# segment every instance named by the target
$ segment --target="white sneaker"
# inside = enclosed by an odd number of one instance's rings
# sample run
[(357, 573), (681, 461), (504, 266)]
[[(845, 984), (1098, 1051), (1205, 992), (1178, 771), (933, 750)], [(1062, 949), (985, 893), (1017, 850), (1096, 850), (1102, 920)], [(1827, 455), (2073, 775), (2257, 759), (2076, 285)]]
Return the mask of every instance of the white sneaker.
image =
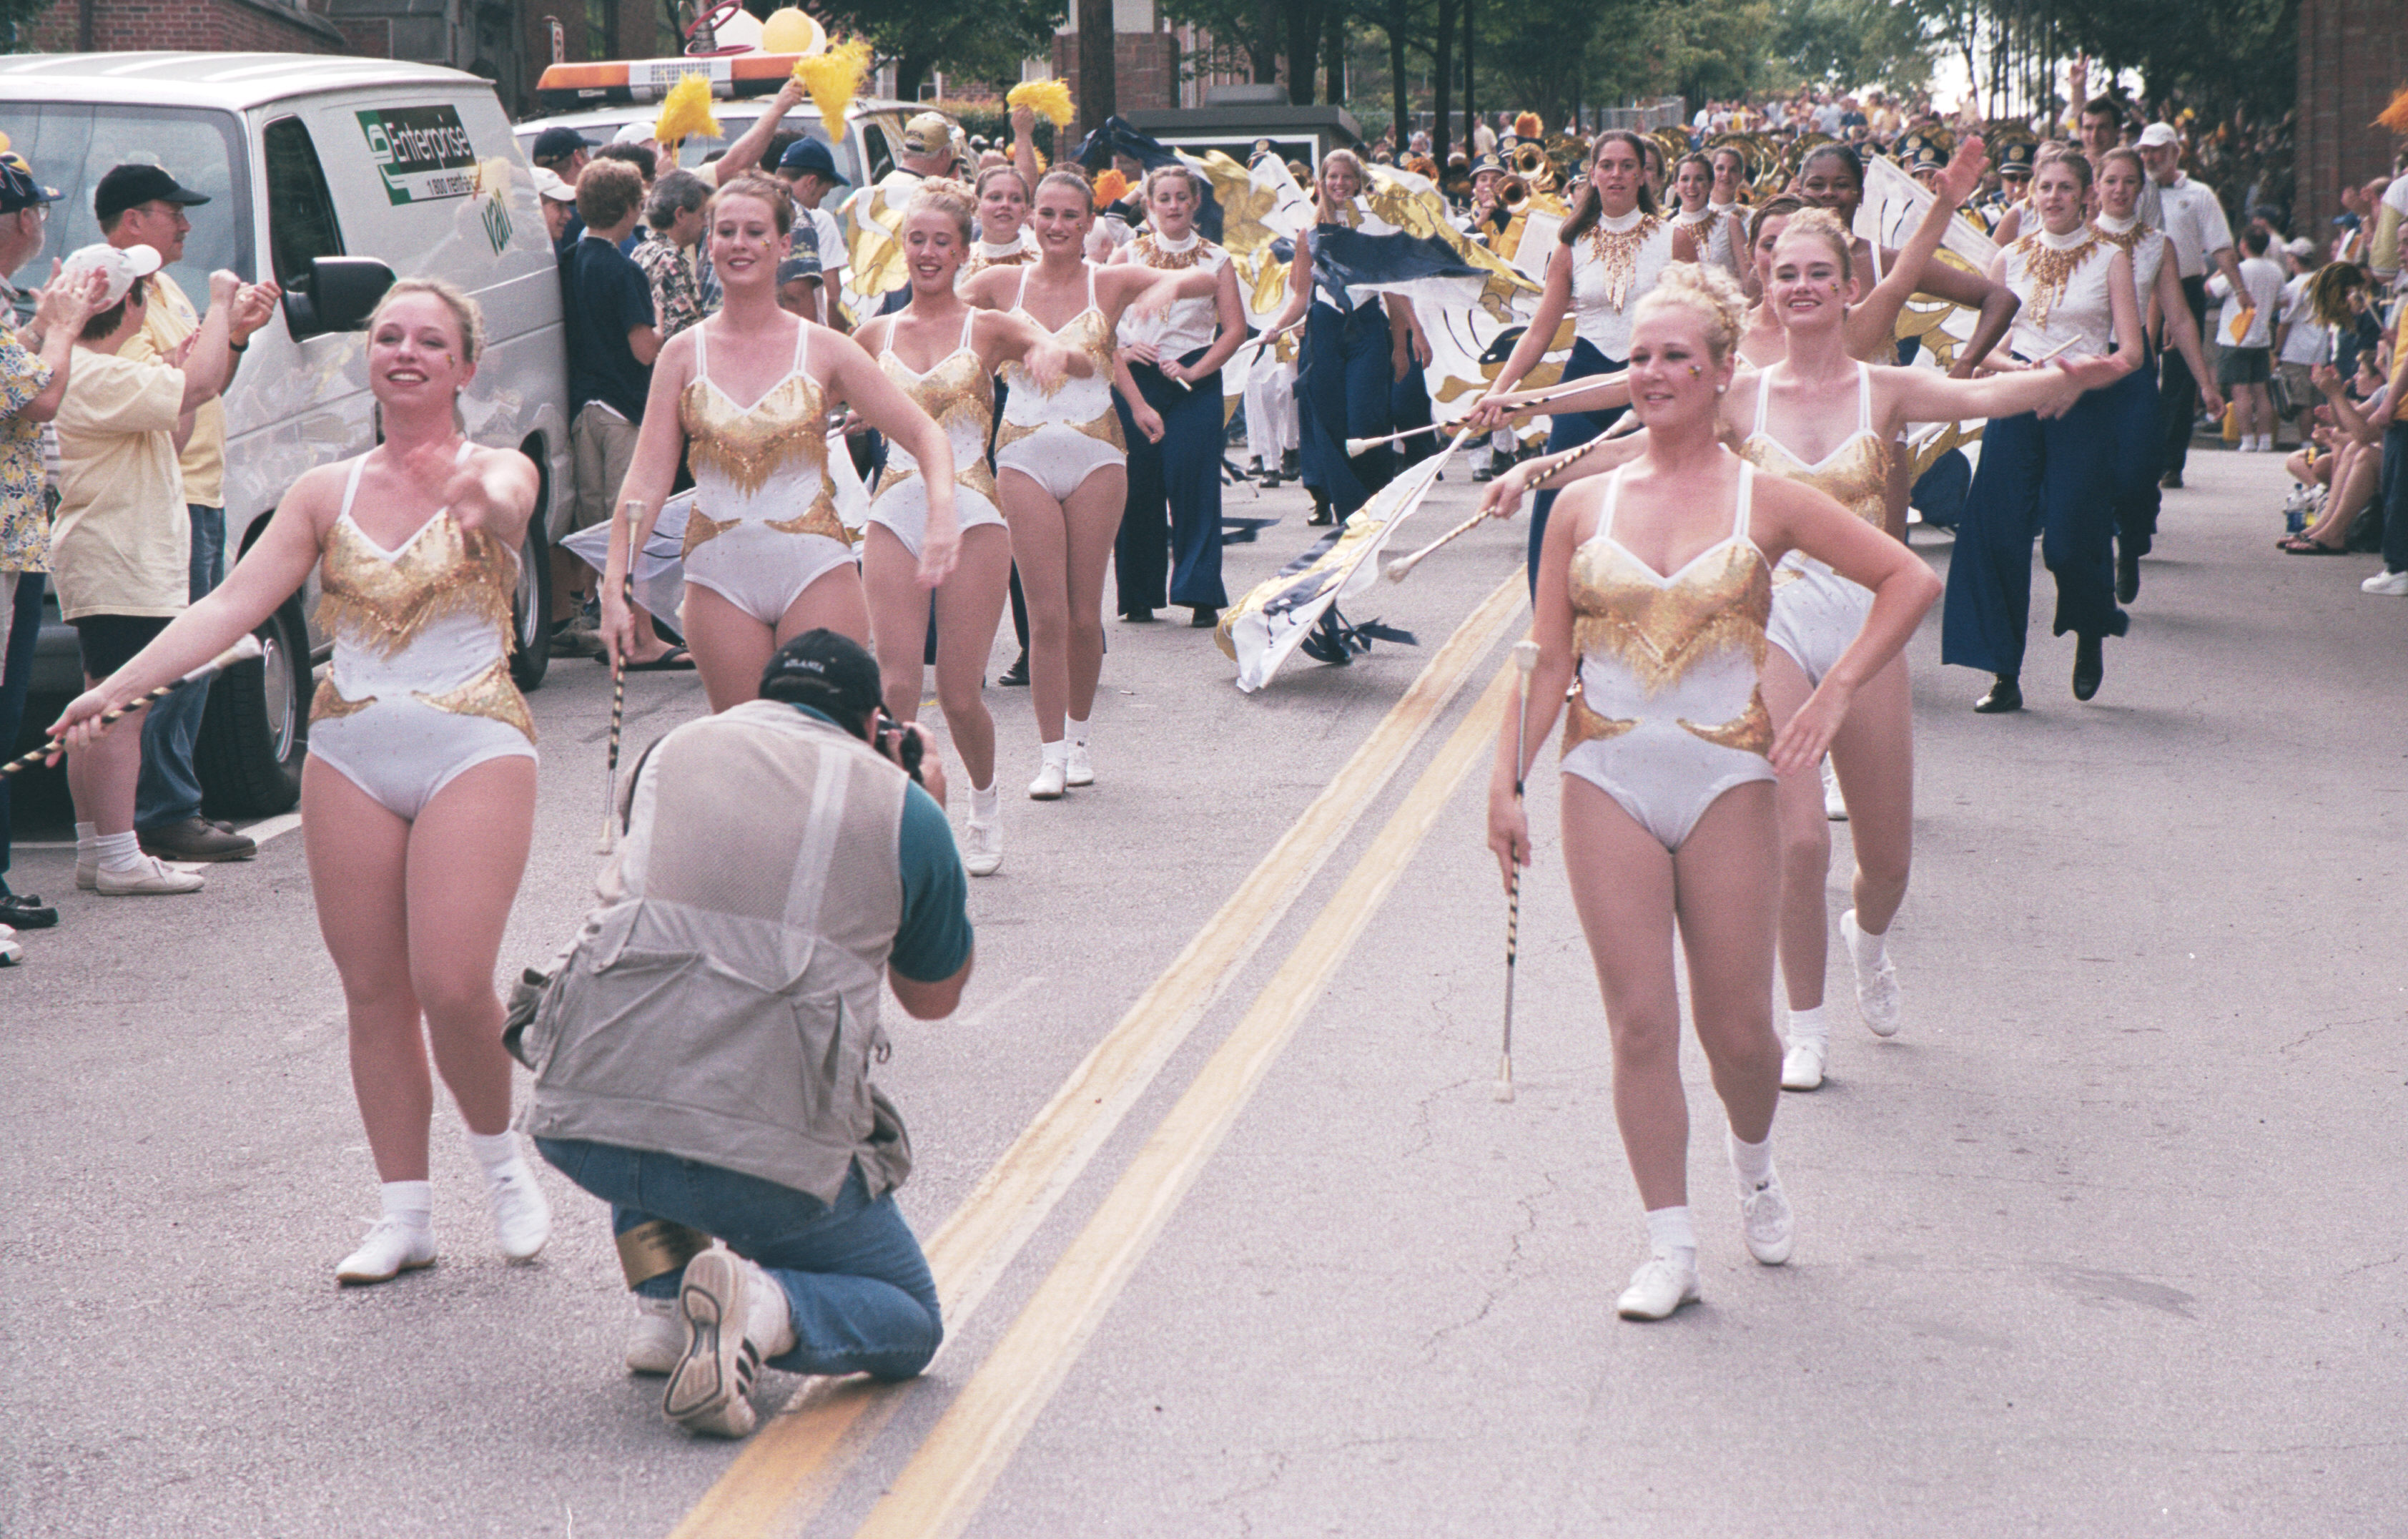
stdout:
[(982, 877), (992, 874), (1001, 866), (1002, 851), (999, 823), (984, 823), (972, 818), (966, 825), (962, 852), (963, 867), (971, 877)]
[(624, 1364), (630, 1374), (648, 1375), (667, 1374), (681, 1359), (685, 1343), (684, 1324), (676, 1298), (657, 1299), (636, 1294), (637, 1314), (629, 1330), (624, 1349)]
[(1885, 1039), (1897, 1035), (1902, 1023), (1901, 998), (1895, 967), (1885, 954), (1878, 966), (1869, 971), (1858, 962), (1858, 942), (1862, 935), (1853, 909), (1842, 914), (1840, 927), (1843, 943), (1850, 956), (1856, 983), (1856, 994), (1861, 1018), (1873, 1034)]
[(103, 896), (118, 896), (185, 894), (202, 891), (206, 881), (199, 873), (178, 870), (156, 857), (140, 856), (136, 870), (122, 873), (102, 867), (97, 870), (94, 887)]
[(2408, 597), (2408, 570), (2395, 572), (2387, 570), (2362, 582), (2361, 591), (2370, 595), (2398, 597)]
[(498, 1245), (507, 1259), (517, 1264), (529, 1261), (540, 1253), (548, 1241), (551, 1220), (550, 1207), (532, 1172), (522, 1158), (488, 1178), (487, 1198)]
[(1810, 1038), (1793, 1038), (1788, 1041), (1782, 1064), (1781, 1084), (1784, 1090), (1810, 1091), (1819, 1088), (1825, 1078), (1827, 1043)]
[(0, 924), (0, 966), (13, 966), (22, 962), (24, 955), (22, 946), (17, 938), (17, 931), (11, 927)]
[(1794, 1242), (1794, 1215), (1775, 1171), (1761, 1186), (1742, 1191), (1741, 1208), (1745, 1244), (1752, 1257), (1760, 1264), (1770, 1266), (1783, 1264), (1791, 1257)]
[(753, 1431), (757, 1417), (749, 1399), (762, 1359), (792, 1348), (793, 1335), (784, 1292), (754, 1264), (723, 1248), (711, 1248), (687, 1264), (678, 1305), (685, 1331), (684, 1347), (670, 1372), (663, 1401), (664, 1415), (696, 1433), (740, 1438)]
[(1829, 759), (1826, 757), (1822, 762), (1821, 772), (1826, 814), (1828, 821), (1848, 821), (1849, 813)]
[(437, 1258), (431, 1229), (409, 1225), (388, 1215), (376, 1221), (357, 1249), (337, 1265), (337, 1283), (347, 1285), (373, 1284), (390, 1280), (402, 1272), (428, 1267)]
[(1699, 1300), (1698, 1277), (1692, 1251), (1685, 1258), (1680, 1254), (1655, 1254), (1638, 1270), (1617, 1302), (1617, 1313), (1623, 1318), (1638, 1320), (1659, 1320), (1670, 1316), (1684, 1304)]
[(1095, 778), (1088, 744), (1073, 740), (1069, 744), (1066, 765), (1066, 784), (1074, 787), (1091, 785)]
[(1067, 766), (1065, 760), (1047, 758), (1041, 763), (1039, 770), (1028, 786), (1028, 795), (1031, 799), (1045, 800), (1058, 799), (1064, 795), (1067, 784)]

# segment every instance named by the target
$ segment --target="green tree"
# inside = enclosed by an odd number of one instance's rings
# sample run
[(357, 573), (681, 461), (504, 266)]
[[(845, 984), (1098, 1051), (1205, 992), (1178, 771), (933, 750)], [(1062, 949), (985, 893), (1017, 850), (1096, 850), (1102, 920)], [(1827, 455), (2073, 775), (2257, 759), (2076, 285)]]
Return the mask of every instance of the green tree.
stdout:
[(1926, 87), (1931, 73), (1933, 39), (1927, 36), (1923, 19), (1910, 7), (1883, 0), (1780, 0), (1771, 38), (1772, 57), (1796, 68), (1804, 80), (1842, 91), (1878, 85), (1911, 93)]

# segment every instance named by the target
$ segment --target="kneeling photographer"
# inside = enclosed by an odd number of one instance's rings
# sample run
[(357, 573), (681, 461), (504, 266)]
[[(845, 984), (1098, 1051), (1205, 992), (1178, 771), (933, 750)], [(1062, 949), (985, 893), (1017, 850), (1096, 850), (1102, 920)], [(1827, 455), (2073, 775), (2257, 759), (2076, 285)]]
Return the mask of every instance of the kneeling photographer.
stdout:
[(934, 1020), (953, 1011), (972, 970), (973, 937), (935, 755), (921, 769), (916, 737), (882, 715), (877, 665), (861, 646), (821, 628), (793, 640), (769, 661), (758, 699), (675, 728), (644, 755), (620, 795), (624, 836), (598, 883), (600, 900), (538, 1000), (518, 1049), (536, 1075), (524, 1126), (544, 1157), (579, 1186), (611, 1203), (622, 1259), (640, 1312), (625, 1355), (631, 1371), (668, 1374), (663, 1414), (696, 1432), (742, 1437), (756, 1422), (748, 1396), (762, 1362), (797, 1374), (910, 1378), (926, 1365), (942, 1337), (938, 1299), (924, 1257), (892, 1197), (911, 1166), (904, 1126), (868, 1075), (889, 1048), (879, 1020), (882, 977), (911, 1016)]

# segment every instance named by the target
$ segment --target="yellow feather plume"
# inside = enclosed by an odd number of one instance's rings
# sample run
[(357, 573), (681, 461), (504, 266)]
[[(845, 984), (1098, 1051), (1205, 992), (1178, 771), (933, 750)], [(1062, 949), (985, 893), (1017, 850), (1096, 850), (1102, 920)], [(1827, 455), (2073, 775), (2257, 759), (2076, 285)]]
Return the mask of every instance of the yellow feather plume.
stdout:
[(1126, 196), (1130, 185), (1122, 173), (1115, 168), (1108, 168), (1095, 180), (1093, 196), (1094, 206), (1098, 209), (1106, 209)]
[(830, 137), (841, 141), (846, 130), (845, 111), (869, 73), (873, 55), (867, 39), (857, 37), (831, 46), (824, 52), (798, 59), (792, 73), (804, 83)]
[(1076, 113), (1068, 84), (1056, 78), (1025, 82), (1014, 86), (1007, 93), (1007, 107), (1016, 108), (1025, 106), (1048, 119), (1058, 128), (1068, 127)]
[(655, 138), (664, 148), (672, 151), (688, 137), (720, 137), (723, 133), (712, 110), (710, 83), (707, 76), (697, 71), (684, 75), (672, 86), (664, 99), (655, 128)]
[(2395, 96), (2387, 108), (2375, 121), (2375, 124), (2386, 128), (2398, 135), (2408, 136), (2408, 87), (2403, 87)]

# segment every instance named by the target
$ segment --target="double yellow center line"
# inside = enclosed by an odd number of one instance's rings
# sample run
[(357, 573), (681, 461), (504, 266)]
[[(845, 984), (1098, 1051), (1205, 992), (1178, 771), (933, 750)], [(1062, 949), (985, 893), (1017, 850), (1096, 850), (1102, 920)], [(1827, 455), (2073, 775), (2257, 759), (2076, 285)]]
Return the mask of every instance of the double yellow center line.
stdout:
[[(923, 1538), (959, 1532), (1288, 1039), (1302, 1013), (1356, 940), (1492, 733), (1511, 684), (1509, 669), (1450, 739), (1244, 1019), (1202, 1071), (995, 1351), (965, 1388), (861, 1532)], [(926, 1254), (955, 1336), (1038, 1228), (1376, 798), (1525, 606), (1518, 570), (1468, 618), (1349, 760), (1236, 892), (1081, 1065), (929, 1242)], [(675, 1532), (674, 1539), (795, 1532), (817, 1513), (853, 1458), (900, 1404), (900, 1389), (846, 1380), (815, 1382), (757, 1435)]]

